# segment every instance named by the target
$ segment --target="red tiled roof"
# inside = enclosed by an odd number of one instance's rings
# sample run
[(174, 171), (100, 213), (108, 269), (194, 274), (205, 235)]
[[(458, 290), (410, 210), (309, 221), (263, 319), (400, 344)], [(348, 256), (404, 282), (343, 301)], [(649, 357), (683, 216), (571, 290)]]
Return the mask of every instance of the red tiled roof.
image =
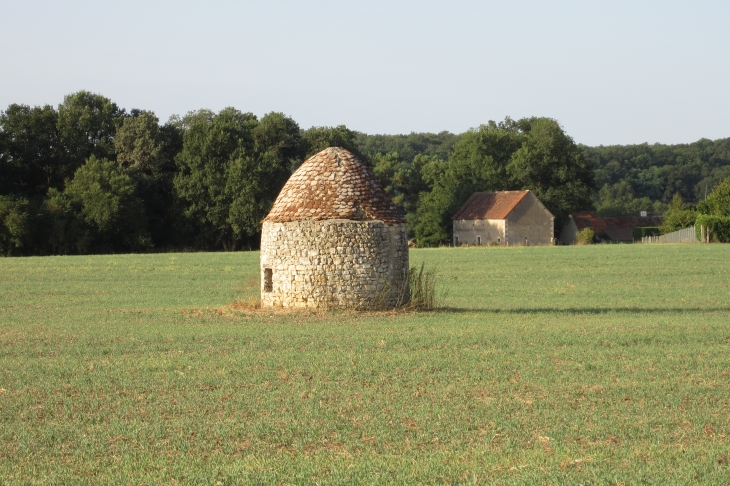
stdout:
[(268, 222), (286, 222), (308, 220), (348, 219), (353, 220), (381, 220), (387, 223), (404, 223), (405, 219), (379, 184), (371, 170), (350, 152), (342, 148), (330, 147), (307, 159), (292, 175), (282, 189), (269, 213), (264, 220)]
[(498, 220), (505, 219), (509, 214), (517, 205), (530, 191), (527, 190), (523, 191), (480, 192), (474, 193), (452, 218), (454, 220), (478, 220), (489, 219)]
[[(630, 229), (640, 227), (658, 226), (662, 224), (662, 216), (633, 217), (600, 217), (593, 211), (582, 212), (574, 213), (570, 215), (574, 221), (579, 231), (587, 227), (593, 229), (595, 235), (603, 237), (607, 236), (612, 239), (607, 232), (608, 229)], [(614, 236), (618, 237), (620, 232), (613, 231)]]

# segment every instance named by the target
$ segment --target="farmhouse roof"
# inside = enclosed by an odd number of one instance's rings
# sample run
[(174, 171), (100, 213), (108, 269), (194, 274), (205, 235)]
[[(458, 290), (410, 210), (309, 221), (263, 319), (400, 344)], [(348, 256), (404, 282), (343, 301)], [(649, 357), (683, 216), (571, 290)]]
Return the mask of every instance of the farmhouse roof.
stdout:
[(616, 230), (622, 229), (627, 230), (638, 227), (657, 226), (662, 225), (662, 216), (632, 217), (599, 217), (595, 211), (572, 213), (570, 216), (575, 223), (578, 230), (580, 231), (587, 227), (591, 228), (596, 236), (607, 236), (613, 240), (633, 239), (633, 235), (630, 239), (626, 231), (622, 232)]
[(491, 219), (496, 220), (505, 219), (509, 214), (517, 205), (530, 191), (527, 190), (523, 191), (480, 192), (474, 193), (452, 218), (454, 220), (480, 220)]
[(379, 184), (372, 171), (352, 153), (345, 149), (337, 147), (329, 147), (306, 160), (292, 175), (282, 189), (264, 222), (286, 222), (308, 220), (346, 219), (353, 220), (381, 220), (388, 223), (405, 223), (404, 217)]

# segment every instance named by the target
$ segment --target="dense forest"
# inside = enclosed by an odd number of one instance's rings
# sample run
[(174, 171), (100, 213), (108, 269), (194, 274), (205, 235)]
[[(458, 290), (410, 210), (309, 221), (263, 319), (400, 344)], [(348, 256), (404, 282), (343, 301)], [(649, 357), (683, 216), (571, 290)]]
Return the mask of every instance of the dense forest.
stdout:
[(730, 139), (700, 141), (685, 145), (644, 145), (587, 147), (576, 144), (555, 120), (547, 118), (493, 121), (463, 133), (412, 133), (408, 135), (367, 135), (344, 126), (303, 129), (292, 119), (281, 113), (269, 113), (260, 118), (229, 107), (217, 113), (203, 109), (161, 122), (152, 111), (134, 109), (127, 111), (102, 95), (82, 91), (69, 95), (56, 107), (12, 104), (0, 114), (0, 255), (78, 254), (138, 251), (241, 249), (258, 246), (260, 223), (288, 176), (309, 156), (331, 145), (350, 149), (369, 165), (408, 220), (410, 236), (418, 245), (437, 245), (450, 242), (450, 217), (474, 191), (531, 189), (556, 216), (556, 232), (572, 211), (596, 209), (603, 215), (634, 215), (643, 210), (656, 214), (692, 210), (722, 181), (730, 176)]

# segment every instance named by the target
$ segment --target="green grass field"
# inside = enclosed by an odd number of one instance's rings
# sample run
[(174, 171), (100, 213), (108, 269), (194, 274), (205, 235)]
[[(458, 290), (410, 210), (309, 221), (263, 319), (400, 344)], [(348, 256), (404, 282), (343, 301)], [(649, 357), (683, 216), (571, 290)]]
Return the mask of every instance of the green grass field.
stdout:
[(413, 264), (423, 261), (439, 270), (446, 310), (430, 313), (359, 314), (338, 311), (319, 314), (239, 313), (224, 309), (226, 305), (252, 294), (258, 275), (258, 253), (206, 253), (0, 259), (0, 484), (402, 484), (729, 484), (730, 469), (730, 245), (605, 245), (578, 247), (489, 248), (416, 250), (410, 254)]

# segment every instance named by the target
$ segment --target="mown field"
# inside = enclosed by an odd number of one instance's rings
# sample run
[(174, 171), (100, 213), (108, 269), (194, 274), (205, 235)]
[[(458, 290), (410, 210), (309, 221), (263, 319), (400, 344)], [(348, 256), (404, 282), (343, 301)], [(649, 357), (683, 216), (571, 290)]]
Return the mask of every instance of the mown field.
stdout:
[(730, 473), (730, 245), (605, 245), (580, 247), (434, 249), (412, 251), (410, 259), (438, 268), (445, 295), (440, 312), (367, 314), (329, 312), (317, 314), (239, 313), (226, 306), (251, 295), (257, 284), (258, 253), (170, 254), (0, 259), (0, 483), (5, 484), (595, 484), (728, 484)]

